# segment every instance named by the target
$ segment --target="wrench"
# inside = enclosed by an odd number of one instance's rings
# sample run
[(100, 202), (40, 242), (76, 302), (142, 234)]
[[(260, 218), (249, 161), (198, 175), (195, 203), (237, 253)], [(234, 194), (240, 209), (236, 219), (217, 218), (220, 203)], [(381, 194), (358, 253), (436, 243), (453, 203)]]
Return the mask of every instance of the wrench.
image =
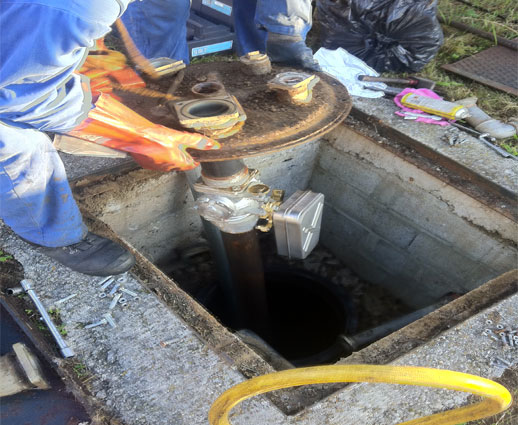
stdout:
[(475, 130), (457, 123), (455, 122), (450, 122), (451, 125), (464, 131), (478, 138), (482, 142), (505, 158), (510, 158), (514, 160), (518, 161), (518, 158), (498, 146), (494, 145), (493, 143), (496, 139), (492, 137), (487, 133), (481, 133)]
[(37, 308), (40, 314), (48, 328), (55, 340), (59, 348), (61, 353), (65, 358), (72, 357), (75, 355), (74, 351), (69, 347), (61, 336), (59, 332), (55, 326), (42, 303), (35, 292), (32, 287), (32, 282), (29, 280), (23, 280), (20, 282), (23, 289), (28, 295), (31, 299)]

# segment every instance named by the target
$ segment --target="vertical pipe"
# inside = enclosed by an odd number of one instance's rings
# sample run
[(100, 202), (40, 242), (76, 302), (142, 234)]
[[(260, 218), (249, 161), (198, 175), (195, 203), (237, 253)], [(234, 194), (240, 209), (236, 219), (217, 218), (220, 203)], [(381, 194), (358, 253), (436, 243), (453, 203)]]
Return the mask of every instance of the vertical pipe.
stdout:
[[(230, 271), (230, 266), (222, 240), (221, 231), (213, 224), (202, 217), (200, 217), (203, 226), (205, 237), (209, 245), (214, 262), (216, 265), (216, 271), (217, 279), (221, 286), (224, 295), (226, 307), (230, 310), (230, 326), (235, 329), (239, 329), (244, 327), (244, 321), (234, 289), (234, 285)], [(185, 173), (195, 201), (199, 195), (194, 189), (194, 185), (200, 177), (201, 173), (201, 169), (198, 168), (184, 172)], [(211, 163), (203, 163), (204, 167)]]
[(248, 232), (237, 234), (233, 234), (221, 232), (223, 242), (228, 260), (229, 260), (231, 277), (234, 284), (233, 289), (242, 313), (245, 327), (251, 329), (264, 338), (268, 338), (269, 330), (268, 307), (266, 296), (263, 264), (257, 236), (255, 229)]
[[(238, 234), (222, 233), (211, 224), (212, 228), (207, 226), (209, 237), (209, 242), (215, 258), (219, 276), (223, 276), (222, 284), (226, 299), (233, 308), (233, 316), (237, 319), (236, 328), (250, 328), (263, 337), (267, 337), (269, 328), (268, 309), (266, 298), (262, 259), (257, 237), (255, 230)], [(230, 179), (246, 170), (246, 166), (242, 160), (231, 160), (218, 162), (202, 163), (202, 175), (212, 179), (218, 179), (221, 183), (226, 179)], [(216, 235), (217, 230), (220, 236)]]

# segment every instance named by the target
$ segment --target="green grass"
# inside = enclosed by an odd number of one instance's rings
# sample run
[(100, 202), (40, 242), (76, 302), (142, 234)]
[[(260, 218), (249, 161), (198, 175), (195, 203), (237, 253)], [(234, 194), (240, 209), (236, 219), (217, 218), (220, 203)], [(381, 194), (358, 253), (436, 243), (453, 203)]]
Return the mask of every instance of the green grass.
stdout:
[[(478, 106), (493, 118), (506, 122), (510, 117), (518, 117), (518, 98), (511, 95), (441, 69), (442, 65), (449, 64), (473, 55), (494, 45), (495, 41), (488, 40), (473, 34), (463, 32), (443, 24), (444, 42), (437, 55), (419, 74), (436, 82), (441, 95), (447, 100), (453, 101), (474, 96), (478, 98)], [(518, 3), (514, 0), (439, 0), (438, 14), (447, 22), (454, 20), (501, 37), (510, 39), (518, 37)], [(518, 141), (516, 137), (497, 141), (499, 145), (514, 155), (518, 155)], [(467, 5), (465, 1), (471, 4)]]
[(78, 378), (82, 378), (88, 375), (88, 371), (86, 365), (85, 365), (82, 363), (76, 363), (75, 365), (74, 363), (73, 369), (77, 377)]
[(0, 250), (0, 262), (7, 262), (9, 260), (13, 259), (12, 255), (9, 254), (4, 252), (3, 250)]

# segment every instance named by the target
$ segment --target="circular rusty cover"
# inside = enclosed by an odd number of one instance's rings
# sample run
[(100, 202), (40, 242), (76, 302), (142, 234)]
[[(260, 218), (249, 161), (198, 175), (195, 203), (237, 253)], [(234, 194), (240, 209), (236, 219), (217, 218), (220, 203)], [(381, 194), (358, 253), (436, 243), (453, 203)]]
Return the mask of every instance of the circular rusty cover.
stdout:
[[(221, 144), (221, 150), (205, 151), (190, 150), (189, 152), (196, 160), (205, 162), (238, 159), (287, 148), (313, 140), (321, 136), (343, 121), (350, 112), (352, 101), (345, 87), (331, 76), (323, 73), (317, 73), (321, 81), (313, 88), (313, 99), (309, 104), (304, 106), (288, 104), (279, 100), (277, 93), (267, 88), (267, 83), (279, 72), (294, 71), (294, 69), (272, 65), (272, 73), (265, 75), (247, 75), (243, 73), (239, 62), (217, 62), (187, 66), (184, 79), (174, 94), (184, 99), (194, 99), (191, 89), (195, 84), (209, 80), (216, 78), (223, 84), (227, 92), (237, 98), (247, 116), (244, 126), (240, 132), (228, 138), (218, 140)], [(153, 122), (177, 129), (182, 129), (176, 117), (164, 105), (161, 110), (156, 99), (139, 98), (129, 93), (118, 93), (122, 98), (124, 103)], [(150, 83), (148, 87), (165, 92), (171, 84), (172, 79), (163, 79), (157, 84)]]

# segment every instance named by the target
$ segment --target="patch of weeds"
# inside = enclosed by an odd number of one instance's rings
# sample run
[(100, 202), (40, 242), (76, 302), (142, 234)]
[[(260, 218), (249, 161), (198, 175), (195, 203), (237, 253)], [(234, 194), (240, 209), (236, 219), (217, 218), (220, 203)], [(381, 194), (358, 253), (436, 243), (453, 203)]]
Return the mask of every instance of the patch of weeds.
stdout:
[(209, 63), (214, 62), (229, 62), (237, 60), (237, 56), (233, 55), (227, 55), (215, 54), (213, 55), (209, 55), (198, 57), (196, 57), (191, 60), (191, 64)]
[(41, 332), (49, 334), (50, 332), (47, 327), (43, 322), (39, 322), (38, 324), (37, 322), (37, 327)]
[(88, 371), (86, 365), (82, 363), (75, 363), (73, 367), (73, 369), (78, 379), (79, 378), (80, 379), (88, 375)]
[(499, 145), (506, 150), (509, 153), (515, 156), (518, 156), (518, 147), (516, 146), (511, 145), (508, 143), (504, 142)]
[(59, 324), (61, 325), (57, 325), (56, 327), (61, 335), (63, 336), (67, 336), (68, 334), (68, 332), (63, 324)]
[(13, 256), (9, 254), (4, 252), (4, 251), (0, 249), (0, 262), (6, 262), (13, 259)]
[(62, 322), (60, 315), (60, 310), (57, 308), (53, 308), (48, 310), (48, 312), (50, 316), (56, 325), (56, 327), (59, 332), (62, 336), (67, 336), (68, 332), (65, 327), (65, 326)]

